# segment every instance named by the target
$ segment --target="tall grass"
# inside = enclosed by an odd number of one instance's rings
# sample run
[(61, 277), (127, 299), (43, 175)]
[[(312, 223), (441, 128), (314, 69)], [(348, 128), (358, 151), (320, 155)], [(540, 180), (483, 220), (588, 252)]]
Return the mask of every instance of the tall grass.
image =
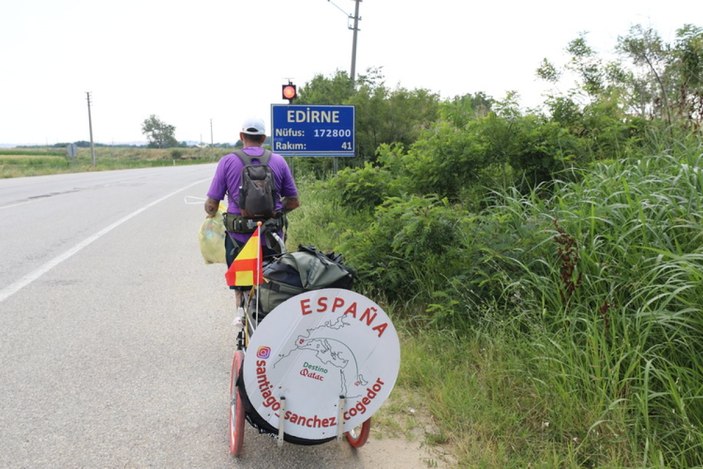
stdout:
[[(481, 214), (455, 213), (460, 209), (413, 197), (363, 214), (339, 208), (322, 186), (301, 185), (304, 206), (291, 215), (291, 238), (335, 250), (342, 239), (359, 252), (342, 253), (373, 268), (371, 293), (394, 298), (388, 309), (404, 333), (401, 370), (398, 385), (422, 395), (440, 430), (431, 440), (452, 442), (460, 467), (703, 467), (703, 266), (703, 157), (698, 150), (601, 163), (567, 182), (556, 182), (526, 195), (510, 189), (496, 194)], [(457, 245), (436, 253), (435, 226), (449, 227)]]
[(509, 288), (519, 286), (532, 292), (521, 307), (530, 312), (529, 320), (541, 327), (531, 327), (532, 375), (540, 385), (540, 392), (553, 396), (552, 419), (575, 433), (576, 450), (582, 464), (599, 465), (605, 447), (623, 456), (622, 464), (650, 466), (664, 462), (666, 466), (689, 467), (703, 464), (703, 358), (699, 352), (703, 337), (703, 156), (691, 154), (676, 158), (663, 154), (635, 162), (614, 162), (594, 168), (580, 183), (558, 185), (553, 198), (542, 207), (532, 207), (522, 199), (506, 196), (502, 206), (517, 219), (542, 219), (546, 242), (536, 246), (529, 257), (504, 259), (524, 272)]

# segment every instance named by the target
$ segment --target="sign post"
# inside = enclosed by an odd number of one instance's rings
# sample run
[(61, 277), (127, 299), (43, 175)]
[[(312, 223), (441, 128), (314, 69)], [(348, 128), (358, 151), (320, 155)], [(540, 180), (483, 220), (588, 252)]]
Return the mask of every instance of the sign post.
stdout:
[(271, 110), (272, 122), (272, 151), (285, 156), (344, 157), (355, 157), (355, 106), (333, 105), (280, 105), (272, 104)]

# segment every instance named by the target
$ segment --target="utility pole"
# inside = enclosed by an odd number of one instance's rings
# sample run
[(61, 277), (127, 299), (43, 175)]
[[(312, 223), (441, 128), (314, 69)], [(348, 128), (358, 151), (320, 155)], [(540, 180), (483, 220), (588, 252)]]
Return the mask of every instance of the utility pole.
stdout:
[(87, 96), (88, 113), (89, 121), (89, 125), (90, 139), (91, 149), (92, 163), (95, 168), (96, 165), (96, 159), (94, 146), (93, 135), (92, 125), (91, 108), (91, 99), (90, 92), (86, 92)]
[(350, 76), (352, 87), (354, 89), (356, 70), (356, 61), (357, 39), (359, 29), (358, 22), (362, 19), (359, 15), (359, 5), (362, 0), (355, 0), (355, 11), (354, 15), (348, 14), (340, 7), (331, 0), (327, 1), (331, 3), (338, 9), (343, 12), (349, 19), (354, 21), (350, 26), (348, 23), (348, 29), (353, 30), (353, 37), (352, 52)]
[(357, 41), (357, 37), (359, 29), (358, 27), (358, 23), (361, 18), (359, 16), (359, 5), (362, 0), (355, 0), (355, 10), (353, 28), (353, 43), (352, 48), (351, 71), (351, 79), (352, 87), (353, 89), (355, 84), (356, 70), (356, 59)]
[(211, 147), (214, 146), (213, 131), (212, 118), (210, 118), (210, 129), (211, 143)]

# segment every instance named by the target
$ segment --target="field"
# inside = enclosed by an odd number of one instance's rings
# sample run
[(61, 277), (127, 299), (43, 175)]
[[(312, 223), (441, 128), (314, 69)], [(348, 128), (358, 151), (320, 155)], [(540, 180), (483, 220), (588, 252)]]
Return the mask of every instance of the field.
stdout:
[(206, 163), (216, 162), (220, 156), (228, 152), (229, 148), (208, 148), (188, 147), (164, 149), (131, 146), (127, 147), (105, 147), (101, 146), (95, 148), (95, 162), (90, 148), (78, 148), (76, 157), (70, 158), (65, 149), (50, 147), (19, 148), (0, 150), (0, 178), (7, 178), (62, 173), (109, 170), (118, 169), (175, 165)]

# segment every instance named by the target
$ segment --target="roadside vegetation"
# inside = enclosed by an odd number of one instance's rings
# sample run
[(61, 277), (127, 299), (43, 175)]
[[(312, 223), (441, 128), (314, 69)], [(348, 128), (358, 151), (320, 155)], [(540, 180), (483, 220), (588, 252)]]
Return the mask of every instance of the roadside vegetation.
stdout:
[(0, 178), (7, 178), (65, 173), (164, 166), (187, 165), (203, 163), (214, 163), (224, 154), (228, 152), (228, 148), (179, 147), (166, 149), (133, 146), (129, 147), (109, 146), (95, 146), (95, 163), (90, 148), (82, 147), (77, 148), (76, 157), (69, 157), (64, 145), (58, 147), (27, 147), (0, 150)]
[[(580, 87), (547, 99), (543, 110), (521, 111), (514, 95), (498, 101), (479, 93), (442, 101), (426, 90), (387, 89), (372, 70), (348, 96), (344, 74), (314, 80), (300, 92), (304, 102), (356, 104), (359, 127), (357, 142), (364, 156), (325, 178), (322, 162), (299, 178), (304, 198), (301, 209), (291, 214), (291, 245), (302, 242), (343, 253), (360, 275), (360, 289), (387, 307), (402, 335), (402, 362), (398, 388), (412, 391), (429, 410), (437, 426), (425, 440), (453, 448), (459, 467), (700, 467), (703, 461), (703, 279), (703, 31), (685, 26), (674, 44), (663, 44), (654, 32), (636, 27), (617, 44), (623, 62), (601, 63), (582, 36), (568, 45), (573, 59), (563, 68), (544, 62), (539, 73), (551, 81), (566, 73), (579, 78)], [(300, 173), (312, 161), (294, 162)]]
[[(425, 441), (450, 448), (459, 467), (703, 467), (703, 226), (703, 28), (682, 26), (674, 43), (666, 45), (655, 32), (636, 26), (617, 42), (618, 61), (604, 63), (580, 36), (566, 47), (572, 58), (564, 65), (542, 62), (537, 74), (556, 85), (564, 76), (579, 84), (565, 93), (554, 92), (540, 109), (521, 110), (517, 94), (498, 99), (478, 93), (444, 99), (429, 91), (385, 87), (381, 70), (370, 70), (352, 85), (346, 73), (316, 77), (299, 90), (301, 104), (350, 104), (356, 107), (358, 157), (351, 159), (291, 159), (304, 204), (290, 215), (289, 249), (303, 243), (342, 253), (359, 274), (358, 289), (384, 306), (401, 333), (402, 355), (399, 396), (413, 396), (407, 407), (394, 402), (396, 412), (421, 402), (435, 422)], [(214, 161), (224, 152), (204, 149), (200, 158), (180, 149), (186, 162)], [(174, 164), (170, 150), (155, 150), (153, 161)], [(132, 161), (128, 149), (114, 164)], [(88, 161), (83, 148), (77, 158)]]

